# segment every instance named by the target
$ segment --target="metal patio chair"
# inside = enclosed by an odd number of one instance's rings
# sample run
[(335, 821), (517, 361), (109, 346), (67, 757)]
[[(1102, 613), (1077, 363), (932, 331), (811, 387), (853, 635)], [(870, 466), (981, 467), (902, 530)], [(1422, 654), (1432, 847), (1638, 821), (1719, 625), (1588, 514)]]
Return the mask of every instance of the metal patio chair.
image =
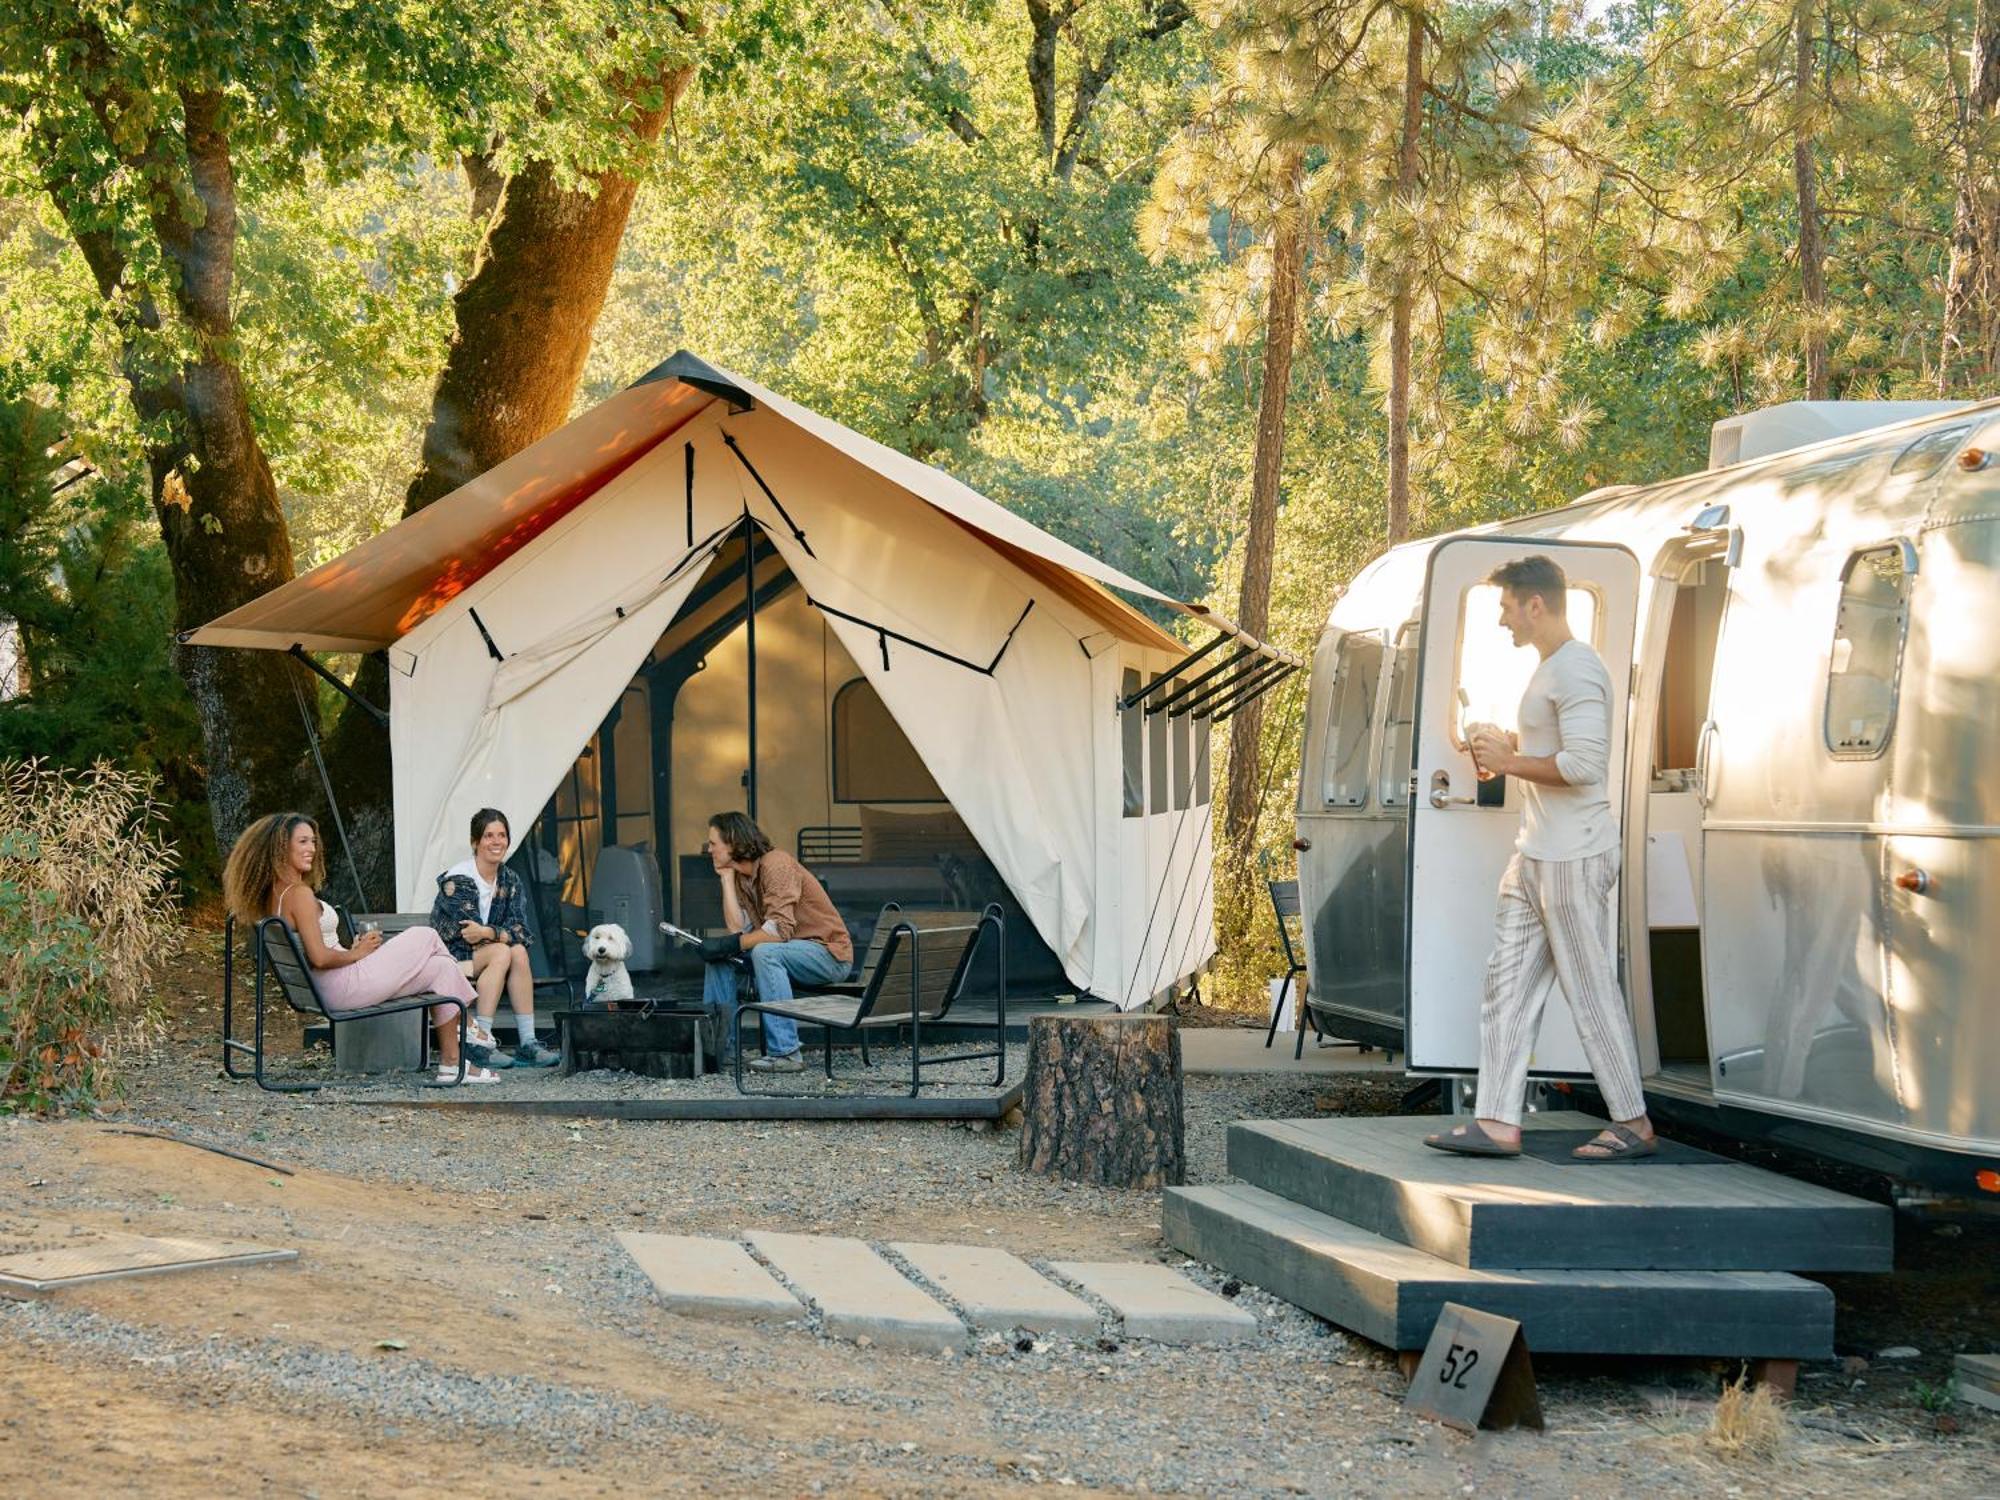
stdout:
[[(745, 1004), (736, 1011), (734, 1045), (736, 1087), (743, 1091), (743, 1027), (746, 1014), (777, 1015), (824, 1030), (826, 1078), (833, 1078), (833, 1044), (835, 1032), (851, 1033), (865, 1044), (869, 1031), (909, 1026), (911, 1037), (911, 1098), (920, 1095), (922, 1064), (995, 1059), (994, 1087), (1004, 1082), (1006, 1007), (1005, 919), (997, 902), (981, 912), (883, 909), (857, 976), (850, 981), (814, 988), (787, 1002)], [(994, 1049), (923, 1056), (921, 1048), (922, 1025), (942, 1022), (965, 989), (978, 948), (989, 932), (997, 947), (997, 971)]]
[[(440, 1003), (458, 1004), (453, 998), (434, 994), (398, 997), (379, 1005), (356, 1010), (333, 1011), (325, 1005), (297, 935), (283, 918), (272, 916), (257, 923), (253, 939), (253, 1040), (247, 1043), (233, 1038), (233, 964), (225, 962), (223, 1037), (225, 1073), (233, 1079), (253, 1078), (262, 1089), (279, 1092), (314, 1092), (328, 1085), (305, 1081), (275, 1082), (265, 1075), (267, 977), (296, 1012), (323, 1020), (336, 1053), (339, 1026), (353, 1021), (425, 1009)], [(426, 1078), (424, 1087), (451, 1087), (465, 1080), (467, 1015), (465, 1007), (459, 1006), (459, 1064), (457, 1077), (449, 1082)], [(252, 1058), (251, 1072), (238, 1072), (231, 1062), (240, 1054)], [(225, 940), (233, 950), (233, 918), (227, 928)], [(428, 1048), (428, 1025), (419, 1028)]]

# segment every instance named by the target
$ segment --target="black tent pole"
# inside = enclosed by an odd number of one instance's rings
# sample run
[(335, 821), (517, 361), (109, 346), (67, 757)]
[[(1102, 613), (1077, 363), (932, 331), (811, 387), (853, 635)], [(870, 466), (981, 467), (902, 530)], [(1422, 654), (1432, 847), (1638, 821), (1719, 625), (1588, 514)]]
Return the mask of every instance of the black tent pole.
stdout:
[(744, 564), (746, 577), (747, 715), (748, 761), (745, 780), (747, 812), (752, 821), (756, 820), (758, 807), (757, 788), (757, 675), (756, 642), (755, 525), (746, 510), (743, 522), (744, 538)]

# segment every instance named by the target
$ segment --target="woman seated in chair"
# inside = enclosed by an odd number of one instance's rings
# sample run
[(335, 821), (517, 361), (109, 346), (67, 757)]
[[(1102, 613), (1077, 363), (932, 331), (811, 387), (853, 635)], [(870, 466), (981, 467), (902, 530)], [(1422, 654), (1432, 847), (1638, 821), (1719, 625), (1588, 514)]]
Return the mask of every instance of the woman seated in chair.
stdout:
[[(511, 1067), (515, 1061), (534, 1066), (552, 1066), (560, 1062), (560, 1052), (538, 1040), (533, 1005), (534, 983), (530, 964), (526, 923), (528, 899), (519, 876), (503, 864), (511, 845), (511, 830), (504, 813), (484, 807), (471, 817), (471, 856), (438, 877), (430, 924), (477, 991), (473, 1060), (487, 1066)], [(519, 1039), (512, 1058), (500, 1051), (490, 1029), (503, 987), (516, 1020)]]
[[(474, 1003), (474, 990), (436, 933), (427, 927), (415, 927), (385, 941), (379, 931), (360, 934), (351, 949), (339, 944), (335, 910), (317, 896), (326, 874), (317, 827), (313, 819), (299, 813), (278, 813), (255, 820), (237, 839), (224, 868), (224, 892), (229, 907), (240, 923), (253, 930), (259, 921), (281, 915), (298, 937), (326, 1008), (336, 1012), (362, 1010), (401, 997), (433, 993), (450, 998), (430, 1011), (437, 1038), (439, 1082), (455, 1081), (459, 1065), (458, 1038), (460, 1012)], [(476, 1066), (467, 1068), (466, 1083), (497, 1083), (496, 1073)]]

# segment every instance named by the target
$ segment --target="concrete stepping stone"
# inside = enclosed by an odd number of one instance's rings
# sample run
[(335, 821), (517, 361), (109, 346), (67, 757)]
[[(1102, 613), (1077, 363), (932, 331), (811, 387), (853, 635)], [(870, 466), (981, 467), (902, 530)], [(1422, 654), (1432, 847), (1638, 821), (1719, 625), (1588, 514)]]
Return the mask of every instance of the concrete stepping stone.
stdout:
[(667, 1310), (684, 1315), (734, 1321), (762, 1322), (803, 1318), (806, 1308), (742, 1247), (732, 1241), (684, 1235), (627, 1232), (616, 1235), (619, 1243), (653, 1283)]
[(1099, 1314), (1087, 1303), (1040, 1275), (1031, 1266), (1008, 1252), (989, 1246), (898, 1242), (890, 1246), (936, 1286), (956, 1300), (975, 1326), (1003, 1330), (1019, 1327), (1038, 1333), (1091, 1337), (1099, 1332)]
[(877, 1344), (930, 1351), (959, 1350), (967, 1345), (967, 1329), (955, 1314), (920, 1289), (860, 1239), (755, 1231), (745, 1236), (752, 1248), (780, 1271), (804, 1296), (821, 1309), (826, 1332), (848, 1338), (867, 1337)]
[(1954, 1367), (1954, 1384), (1959, 1400), (2000, 1413), (2000, 1355), (1961, 1353), (1956, 1356)]
[(1258, 1329), (1254, 1315), (1230, 1301), (1202, 1289), (1169, 1267), (1146, 1263), (1107, 1263), (1055, 1262), (1051, 1268), (1057, 1274), (1080, 1285), (1110, 1305), (1123, 1319), (1126, 1336), (1170, 1343), (1226, 1343), (1254, 1339)]

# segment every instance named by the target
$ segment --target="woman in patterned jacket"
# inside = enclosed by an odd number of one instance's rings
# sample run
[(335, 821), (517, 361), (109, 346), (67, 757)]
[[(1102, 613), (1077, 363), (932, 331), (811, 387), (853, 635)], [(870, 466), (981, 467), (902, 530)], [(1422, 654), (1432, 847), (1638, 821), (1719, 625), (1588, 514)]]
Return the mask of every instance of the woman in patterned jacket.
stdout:
[[(485, 1067), (510, 1067), (515, 1061), (534, 1066), (552, 1066), (561, 1060), (559, 1052), (541, 1042), (536, 1035), (526, 921), (527, 899), (520, 877), (503, 863), (511, 845), (511, 830), (503, 812), (483, 807), (470, 820), (472, 856), (440, 875), (430, 923), (473, 984), (477, 998), (468, 1055)], [(490, 1029), (503, 989), (515, 1016), (520, 1038), (511, 1059), (499, 1050)]]

